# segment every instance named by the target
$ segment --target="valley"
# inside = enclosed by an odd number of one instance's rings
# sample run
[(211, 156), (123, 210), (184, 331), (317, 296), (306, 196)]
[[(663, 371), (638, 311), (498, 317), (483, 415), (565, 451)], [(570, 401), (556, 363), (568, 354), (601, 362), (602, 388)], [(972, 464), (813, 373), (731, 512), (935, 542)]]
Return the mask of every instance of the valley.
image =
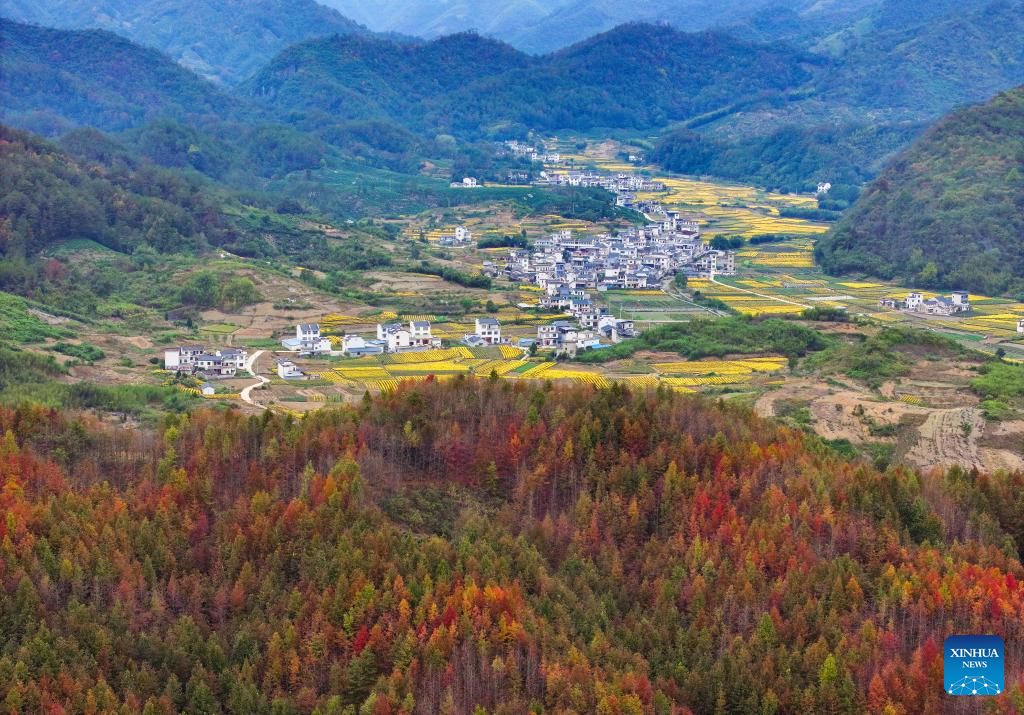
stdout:
[[(521, 0), (510, 3), (409, 0), (15, 0), (0, 12), (0, 713), (66, 715), (619, 715), (1019, 713), (1024, 699), (1024, 91), (1024, 0)], [(948, 635), (972, 633), (1000, 641), (1001, 677), (972, 692), (944, 666)]]
[[(606, 172), (641, 172), (665, 186), (664, 191), (635, 194), (637, 202), (653, 202), (697, 220), (705, 237), (739, 238), (735, 275), (688, 279), (683, 289), (667, 283), (655, 289), (612, 290), (599, 294), (598, 305), (617, 318), (633, 321), (641, 334), (656, 328), (735, 315), (754, 319), (801, 318), (816, 310), (808, 328), (840, 342), (891, 328), (933, 333), (964, 349), (941, 348), (915, 357), (900, 373), (882, 381), (860, 373), (853, 377), (814, 358), (824, 345), (799, 353), (774, 352), (768, 344), (753, 353), (723, 349), (682, 361), (677, 353), (643, 347), (625, 357), (595, 354), (582, 362), (555, 358), (550, 349), (530, 349), (540, 327), (574, 316), (538, 305), (544, 292), (535, 286), (498, 279), (473, 287), (415, 270), (416, 260), (453, 271), (453, 276), (476, 276), (515, 249), (475, 246), (522, 235), (528, 242), (560, 230), (582, 235), (629, 228), (631, 218), (593, 221), (530, 211), (524, 203), (537, 187), (488, 187), (472, 204), (424, 210), (351, 226), (306, 221), (297, 228), (343, 246), (358, 235), (362, 249), (407, 265), (398, 270), (385, 265), (360, 273), (337, 273), (330, 261), (282, 270), (278, 263), (221, 252), (175, 266), (170, 282), (186, 284), (195, 273), (229, 275), (251, 281), (257, 301), (237, 308), (221, 306), (165, 316), (141, 306), (119, 308), (122, 316), (84, 323), (47, 316), (73, 328), (74, 338), (57, 336), (30, 342), (30, 351), (51, 355), (58, 342), (98, 347), (104, 357), (87, 361), (56, 355), (69, 366), (66, 380), (165, 387), (194, 400), (201, 381), (160, 371), (163, 350), (185, 343), (260, 351), (252, 375), (219, 381), (207, 400), (245, 410), (270, 409), (297, 416), (341, 402), (357, 403), (365, 393), (390, 390), (407, 380), (448, 380), (459, 377), (574, 383), (603, 387), (618, 383), (640, 389), (662, 386), (680, 392), (701, 392), (752, 406), (760, 414), (777, 417), (885, 463), (896, 461), (923, 467), (960, 464), (988, 471), (1017, 468), (1024, 431), (1010, 412), (988, 420), (971, 383), (979, 368), (998, 351), (1008, 360), (1024, 359), (1024, 335), (1017, 332), (1024, 305), (1008, 299), (972, 295), (970, 315), (940, 318), (881, 307), (881, 299), (903, 297), (914, 288), (868, 279), (826, 276), (814, 265), (813, 242), (829, 225), (784, 214), (817, 207), (815, 196), (772, 193), (747, 186), (678, 175), (620, 160), (625, 147), (615, 141), (546, 140), (561, 151), (561, 165)], [(378, 324), (428, 320), (439, 347), (428, 351), (351, 358), (340, 353), (345, 335), (375, 337)], [(279, 344), (301, 323), (318, 323), (337, 353), (298, 359)], [(505, 346), (465, 346), (461, 338), (474, 333), (474, 321), (489, 316), (500, 321)], [(57, 247), (51, 256), (83, 265), (103, 265), (113, 254), (72, 244)], [(276, 360), (291, 359), (306, 377), (299, 382), (276, 375)], [(472, 241), (463, 247), (443, 244), (459, 225), (471, 233)]]

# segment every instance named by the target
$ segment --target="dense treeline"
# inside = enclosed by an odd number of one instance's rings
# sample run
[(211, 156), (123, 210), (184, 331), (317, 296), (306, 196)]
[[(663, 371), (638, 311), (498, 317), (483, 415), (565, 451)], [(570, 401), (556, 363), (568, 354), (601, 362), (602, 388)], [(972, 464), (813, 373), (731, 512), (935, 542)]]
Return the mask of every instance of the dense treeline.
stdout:
[[(209, 241), (214, 243), (230, 239), (218, 206), (205, 195), (200, 184), (177, 173), (164, 170), (150, 163), (130, 164), (119, 155), (109, 154), (115, 161), (105, 166), (79, 162), (57, 147), (31, 135), (0, 125), (0, 160), (5, 168), (0, 174), (0, 253), (7, 256), (32, 256), (57, 242), (75, 239), (88, 239), (114, 250), (128, 252), (144, 244), (160, 252), (194, 250)], [(103, 150), (96, 146), (97, 156)]]
[(985, 293), (1021, 293), (1024, 289), (1024, 175), (1024, 87), (1000, 95), (987, 103), (955, 112), (926, 133), (917, 143), (894, 159), (832, 232), (817, 242), (816, 257), (831, 272), (861, 271), (888, 278), (899, 278), (924, 287), (966, 288)]
[(506, 136), (531, 129), (546, 130), (569, 128), (584, 131), (599, 127), (645, 128), (662, 126), (671, 120), (690, 117), (728, 105), (745, 95), (771, 95), (803, 83), (811, 76), (805, 64), (812, 59), (783, 45), (756, 45), (715, 33), (689, 34), (654, 25), (628, 24), (544, 58), (532, 58), (504, 44), (465, 32), (422, 44), (404, 44), (373, 38), (345, 36), (305, 42), (289, 48), (245, 85), (251, 96), (268, 110), (357, 119), (387, 117), (427, 133), (448, 132), (471, 136)]
[(460, 379), (446, 384), (423, 383), (355, 406), (312, 413), (303, 420), (212, 411), (167, 420), (162, 436), (113, 429), (39, 408), (0, 411), (0, 465), (3, 553), (0, 574), (0, 692), (12, 712), (449, 713), (597, 712), (604, 713), (775, 712), (933, 713), (944, 707), (941, 642), (948, 633), (999, 632), (1005, 639), (1008, 691), (988, 703), (997, 712), (1019, 707), (1022, 566), (1017, 557), (1024, 525), (1019, 476), (923, 475), (847, 462), (806, 436), (725, 408), (663, 392), (640, 394)]
[(918, 124), (883, 125), (864, 127), (820, 127), (788, 126), (766, 135), (728, 139), (684, 129), (668, 133), (658, 141), (650, 158), (670, 170), (687, 174), (710, 175), (747, 181), (774, 189), (795, 192), (813, 192), (819, 182), (830, 182), (839, 194), (842, 186), (856, 187), (874, 176), (881, 168), (885, 158), (904, 146), (921, 130)]
[(673, 352), (690, 359), (738, 354), (775, 353), (797, 358), (825, 348), (829, 343), (828, 339), (816, 330), (779, 318), (756, 320), (744, 317), (711, 320), (703, 319), (662, 325), (643, 331), (637, 338), (626, 340), (605, 349), (583, 353), (577, 356), (578, 361), (596, 363), (626, 358), (641, 350)]

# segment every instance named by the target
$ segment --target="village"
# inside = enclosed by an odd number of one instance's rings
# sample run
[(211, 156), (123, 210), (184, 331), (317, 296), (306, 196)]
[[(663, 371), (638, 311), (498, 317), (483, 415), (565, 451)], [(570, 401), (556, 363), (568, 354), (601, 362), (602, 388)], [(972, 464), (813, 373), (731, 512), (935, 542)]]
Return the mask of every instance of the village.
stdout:
[[(317, 386), (352, 387), (351, 395), (362, 389), (387, 389), (409, 376), (499, 373), (500, 377), (536, 379), (561, 377), (600, 383), (602, 374), (553, 367), (561, 360), (571, 360), (588, 351), (603, 350), (641, 334), (635, 317), (626, 317), (612, 296), (673, 294), (673, 286), (689, 283), (722, 292), (738, 290), (729, 279), (737, 274), (737, 252), (706, 241), (696, 215), (669, 208), (648, 196), (666, 189), (663, 183), (633, 172), (567, 169), (564, 156), (545, 148), (508, 141), (508, 152), (545, 165), (533, 184), (602, 188), (614, 194), (616, 205), (640, 213), (646, 222), (601, 233), (561, 227), (523, 247), (510, 246), (500, 255), (482, 254), (481, 273), (500, 284), (532, 290), (537, 298), (515, 304), (520, 316), (510, 326), (502, 323), (511, 314), (466, 315), (470, 322), (456, 323), (444, 316), (408, 316), (404, 322), (395, 319), (339, 325), (326, 315), (318, 322), (300, 322), (276, 343), (269, 372), (276, 385), (313, 385), (298, 392), (316, 396)], [(259, 380), (248, 389), (266, 387), (269, 381), (259, 375), (258, 355), (238, 346), (215, 349), (192, 343), (165, 351), (164, 366), (204, 396), (222, 396), (232, 388), (218, 388), (218, 382), (244, 377)], [(912, 291), (904, 299), (889, 295), (876, 300), (880, 308), (923, 317), (972, 316), (971, 296), (963, 290), (944, 296)], [(475, 250), (474, 234), (469, 225), (454, 225), (430, 236), (439, 248)], [(478, 188), (477, 179), (467, 177), (452, 184), (464, 188)], [(748, 302), (769, 299), (749, 292), (740, 295)], [(1024, 335), (1024, 320), (1016, 321), (1017, 332)], [(826, 193), (830, 187), (824, 183), (817, 191)], [(242, 400), (253, 403), (243, 389)], [(649, 194), (640, 202), (637, 192)]]

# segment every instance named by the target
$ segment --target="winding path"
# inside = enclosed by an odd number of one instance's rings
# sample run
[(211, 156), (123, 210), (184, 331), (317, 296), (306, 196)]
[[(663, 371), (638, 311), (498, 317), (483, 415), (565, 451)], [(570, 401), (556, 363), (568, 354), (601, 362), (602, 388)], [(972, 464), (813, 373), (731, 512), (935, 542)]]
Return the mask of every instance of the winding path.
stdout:
[(250, 393), (254, 389), (270, 382), (270, 380), (258, 374), (255, 365), (257, 359), (266, 351), (262, 350), (258, 350), (248, 357), (244, 365), (244, 369), (248, 370), (257, 381), (241, 390), (240, 396), (243, 401), (251, 405), (264, 409), (270, 409), (266, 406), (258, 403), (253, 400)]

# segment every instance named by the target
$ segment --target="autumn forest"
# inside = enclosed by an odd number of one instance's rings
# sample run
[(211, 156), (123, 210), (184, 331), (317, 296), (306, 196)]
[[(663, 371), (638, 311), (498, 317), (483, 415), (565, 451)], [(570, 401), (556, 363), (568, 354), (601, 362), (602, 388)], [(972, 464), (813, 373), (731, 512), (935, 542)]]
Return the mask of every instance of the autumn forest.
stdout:
[[(0, 410), (0, 539), (0, 632), (0, 701), (4, 713), (527, 713), (935, 713), (943, 708), (941, 643), (948, 633), (999, 632), (1006, 638), (1008, 682), (1020, 677), (1022, 504), (1020, 478), (988, 478), (957, 470), (919, 475), (897, 466), (884, 473), (838, 456), (816, 437), (755, 418), (745, 409), (667, 391), (598, 390), (459, 378), (443, 384), (430, 380), (297, 421), (288, 416), (209, 410), (166, 416), (160, 430), (140, 432), (38, 407)], [(988, 703), (991, 713), (1024, 707), (1024, 693), (1016, 686)]]

